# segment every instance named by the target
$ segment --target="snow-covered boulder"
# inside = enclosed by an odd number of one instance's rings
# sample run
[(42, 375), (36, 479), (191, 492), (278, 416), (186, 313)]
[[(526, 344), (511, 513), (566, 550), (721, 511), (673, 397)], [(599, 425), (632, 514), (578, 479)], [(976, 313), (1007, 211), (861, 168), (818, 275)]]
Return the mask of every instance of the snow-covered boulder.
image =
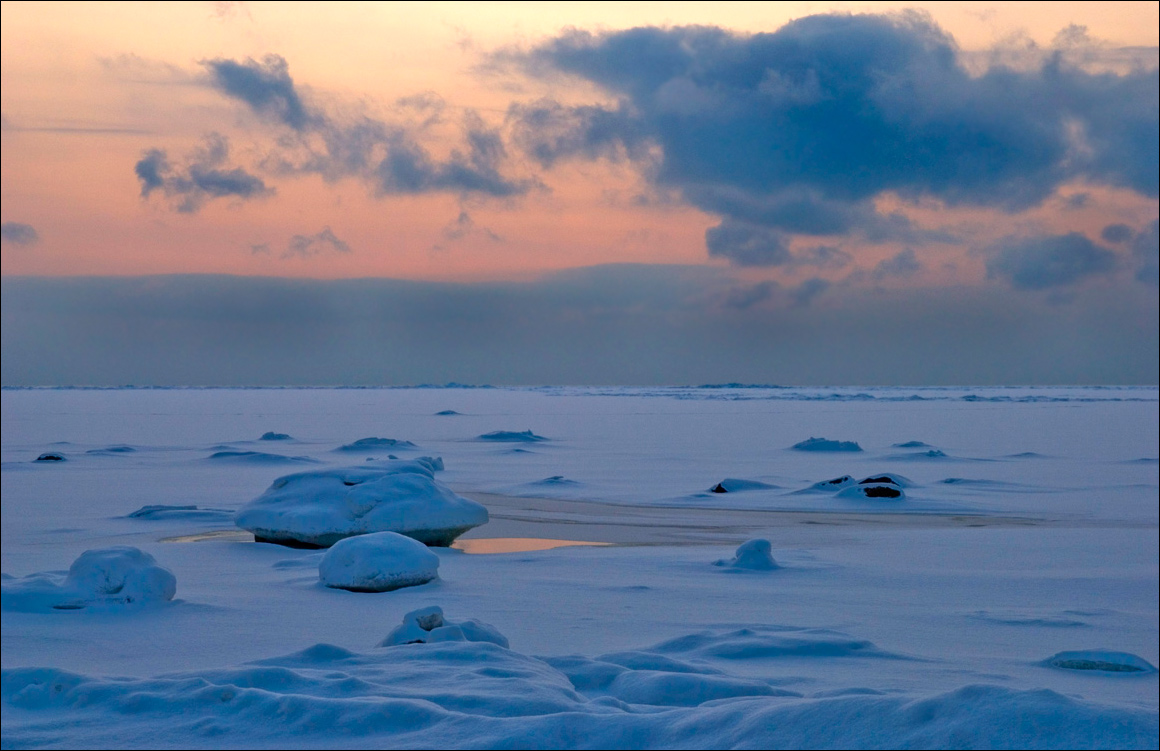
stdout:
[(767, 571), (779, 568), (771, 554), (771, 544), (769, 540), (759, 538), (748, 540), (737, 548), (735, 555), (732, 559), (723, 559), (716, 561), (715, 565), (734, 569), (757, 570)]
[(409, 612), (404, 616), (402, 624), (391, 631), (385, 639), (376, 646), (383, 647), (419, 643), (454, 642), (487, 642), (506, 648), (510, 647), (507, 638), (491, 625), (472, 619), (456, 622), (445, 619), (441, 607), (433, 606)]
[(157, 564), (153, 556), (134, 547), (118, 546), (86, 551), (77, 558), (63, 578), (59, 574), (41, 573), (18, 579), (4, 579), (2, 586), (5, 608), (29, 611), (50, 609), (75, 610), (98, 605), (138, 605), (172, 600), (176, 592), (176, 578), (169, 570)]
[(58, 462), (66, 460), (63, 454), (55, 452), (48, 452), (39, 455), (35, 461), (40, 462)]
[(438, 577), (439, 558), (423, 544), (411, 538), (392, 532), (380, 532), (343, 539), (337, 542), (324, 555), (319, 565), (319, 579), (328, 587), (360, 592), (383, 592), (426, 583)]
[(396, 532), (428, 545), (447, 546), (462, 533), (488, 522), (488, 512), (482, 505), (459, 496), (435, 480), (432, 462), (392, 460), (359, 467), (330, 469), (292, 474), (276, 479), (267, 491), (241, 509), (235, 518), (236, 525), (254, 534), (257, 541), (305, 547), (328, 547), (345, 538), (383, 531)]

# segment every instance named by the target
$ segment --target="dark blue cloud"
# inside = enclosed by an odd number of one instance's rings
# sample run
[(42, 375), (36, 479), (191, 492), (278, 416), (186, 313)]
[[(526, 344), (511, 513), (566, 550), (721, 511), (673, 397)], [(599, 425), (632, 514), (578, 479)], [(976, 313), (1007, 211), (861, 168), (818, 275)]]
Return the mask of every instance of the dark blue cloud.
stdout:
[(1132, 245), (1132, 253), (1137, 265), (1136, 280), (1154, 286), (1160, 286), (1160, 220), (1153, 220), (1147, 227), (1133, 238)]
[(913, 249), (904, 249), (894, 256), (878, 263), (875, 267), (873, 273), (874, 278), (879, 279), (894, 277), (906, 277), (913, 276), (924, 268)]
[(863, 234), (867, 239), (916, 241), (903, 217), (879, 217), (871, 199), (888, 190), (909, 198), (934, 197), (946, 203), (1018, 211), (1042, 202), (1064, 182), (1079, 178), (1157, 196), (1159, 167), (1158, 71), (1139, 69), (1123, 74), (1086, 72), (1056, 55), (1029, 70), (995, 66), (977, 76), (968, 72), (952, 39), (924, 14), (904, 13), (896, 15), (820, 15), (799, 19), (770, 34), (741, 35), (713, 27), (643, 28), (601, 33), (570, 31), (522, 55), (526, 69), (568, 73), (599, 85), (618, 99), (614, 106), (569, 108), (546, 101), (511, 109), (519, 144), (544, 166), (566, 159), (649, 154), (648, 175), (661, 187), (678, 190), (693, 205), (719, 215), (796, 234)]
[(27, 246), (32, 245), (39, 241), (39, 234), (33, 226), (25, 223), (13, 222), (5, 222), (0, 227), (0, 239), (4, 242), (19, 246)]
[(300, 131), (305, 129), (318, 120), (319, 116), (308, 111), (291, 78), (287, 61), (279, 55), (266, 55), (261, 62), (249, 58), (241, 62), (228, 59), (205, 60), (203, 64), (210, 73), (215, 87), (228, 96), (243, 102), (257, 113)]
[(218, 59), (204, 61), (212, 86), (223, 94), (243, 103), (262, 119), (290, 129), (298, 137), (281, 142), (267, 161), (272, 170), (286, 174), (316, 173), (331, 181), (352, 176), (367, 180), (378, 195), (443, 192), (504, 198), (526, 193), (535, 182), (505, 177), (500, 170), (507, 156), (502, 137), (470, 111), (464, 118), (461, 135), (463, 144), (444, 160), (437, 159), (419, 142), (423, 127), (438, 121), (439, 102), (427, 97), (412, 98), (403, 103), (424, 110), (435, 110), (434, 120), (418, 126), (382, 120), (366, 115), (342, 118), (309, 103), (290, 75), (288, 62), (279, 55), (267, 55), (262, 61)]
[(706, 244), (710, 255), (725, 258), (737, 265), (746, 266), (775, 266), (787, 264), (792, 260), (792, 254), (786, 243), (787, 239), (784, 234), (774, 229), (738, 220), (727, 219), (720, 224), (705, 231)]
[(189, 154), (184, 165), (174, 167), (164, 149), (148, 149), (135, 166), (135, 172), (141, 183), (141, 196), (148, 199), (155, 191), (159, 191), (169, 198), (174, 208), (182, 213), (195, 213), (208, 201), (217, 198), (231, 198), (243, 200), (266, 196), (274, 193), (263, 180), (240, 167), (228, 167), (229, 151), (228, 140), (220, 134), (212, 133), (206, 136), (203, 146)]
[(1000, 244), (994, 249), (994, 254), (986, 263), (988, 278), (1005, 278), (1017, 289), (1040, 290), (1071, 285), (1090, 277), (1106, 274), (1116, 266), (1116, 254), (1096, 244), (1080, 233), (1073, 232), (1062, 235), (1050, 235), (1024, 239), (1014, 239)]
[(348, 244), (336, 236), (328, 225), (319, 232), (312, 235), (294, 235), (290, 240), (283, 258), (301, 257), (309, 257), (317, 255), (327, 250), (344, 254), (350, 253), (351, 249)]
[(1131, 239), (1135, 234), (1131, 227), (1125, 224), (1113, 224), (1105, 226), (1101, 232), (1101, 237), (1104, 241), (1112, 243), (1119, 244), (1126, 242)]

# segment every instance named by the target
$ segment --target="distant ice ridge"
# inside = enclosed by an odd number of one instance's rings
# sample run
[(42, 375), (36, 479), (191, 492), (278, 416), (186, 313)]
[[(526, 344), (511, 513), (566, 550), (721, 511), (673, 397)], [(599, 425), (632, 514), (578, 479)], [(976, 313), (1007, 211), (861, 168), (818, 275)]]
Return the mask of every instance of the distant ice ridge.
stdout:
[(440, 459), (425, 457), (414, 461), (389, 460), (359, 467), (302, 472), (277, 478), (267, 491), (241, 509), (235, 518), (236, 525), (253, 533), (257, 541), (312, 547), (328, 547), (345, 538), (376, 532), (390, 531), (405, 535), (428, 545), (447, 546), (467, 530), (488, 522), (488, 512), (482, 505), (459, 496), (434, 479), (434, 471), (443, 464)]
[[(5, 746), (213, 746), (573, 747), (580, 738), (586, 747), (840, 748), (887, 747), (1147, 748), (1156, 746), (1158, 721), (1153, 709), (1104, 705), (1053, 692), (974, 684), (928, 695), (885, 693), (866, 685), (812, 694), (779, 686), (777, 681), (738, 676), (722, 668), (736, 660), (764, 659), (775, 674), (787, 660), (818, 659), (852, 661), (899, 658), (836, 631), (760, 628), (695, 633), (637, 651), (536, 658), (487, 639), (468, 639), (467, 621), (450, 622), (438, 607), (411, 611), (382, 648), (358, 652), (323, 643), (289, 655), (223, 668), (209, 668), (148, 678), (109, 678), (34, 667), (3, 670), (4, 736)], [(1101, 680), (1139, 680), (1128, 674)]]
[(328, 587), (360, 592), (382, 592), (424, 584), (438, 577), (439, 558), (423, 544), (409, 537), (392, 532), (379, 532), (340, 539), (324, 555), (319, 565), (319, 579)]
[(64, 577), (54, 573), (40, 573), (20, 578), (5, 578), (0, 586), (4, 609), (24, 611), (77, 610), (95, 606), (141, 605), (172, 600), (176, 592), (176, 578), (169, 570), (159, 565), (153, 556), (134, 547), (118, 546), (84, 551), (73, 563)]

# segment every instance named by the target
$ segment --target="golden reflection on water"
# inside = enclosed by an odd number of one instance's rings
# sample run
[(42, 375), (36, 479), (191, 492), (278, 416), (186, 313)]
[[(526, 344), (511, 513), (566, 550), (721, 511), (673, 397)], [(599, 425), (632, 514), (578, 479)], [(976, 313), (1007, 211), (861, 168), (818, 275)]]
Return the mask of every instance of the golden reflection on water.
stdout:
[(612, 543), (542, 538), (478, 538), (456, 540), (451, 547), (469, 554), (494, 554), (538, 551), (571, 546), (606, 546)]
[(190, 543), (208, 541), (229, 541), (254, 542), (254, 535), (242, 530), (235, 529), (231, 530), (221, 530), (164, 538), (160, 539), (159, 542), (172, 543)]

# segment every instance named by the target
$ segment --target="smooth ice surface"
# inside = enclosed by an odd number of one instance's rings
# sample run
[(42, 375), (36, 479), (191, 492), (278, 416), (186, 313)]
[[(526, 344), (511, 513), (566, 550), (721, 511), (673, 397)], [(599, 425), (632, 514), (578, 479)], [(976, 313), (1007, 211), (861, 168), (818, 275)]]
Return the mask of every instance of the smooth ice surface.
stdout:
[(479, 504), (459, 496), (434, 479), (434, 460), (425, 457), (426, 461), (391, 460), (368, 466), (300, 473), (277, 478), (265, 493), (241, 509), (235, 519), (236, 525), (253, 533), (259, 541), (327, 547), (345, 538), (375, 532), (396, 532), (413, 538), (425, 544), (447, 546), (464, 531), (488, 522), (487, 510)]
[(319, 564), (319, 580), (328, 587), (363, 592), (383, 592), (427, 583), (438, 576), (439, 558), (420, 542), (393, 532), (380, 532), (342, 539), (325, 552)]
[[(532, 389), (7, 390), (1, 391), (2, 735), (7, 746), (333, 746), (1156, 747), (1160, 678), (1150, 667), (1160, 662), (1158, 622), (1158, 393), (1156, 388), (553, 388)], [(460, 537), (611, 542), (479, 555), (438, 547), (439, 579), (379, 595), (326, 588), (317, 574), (326, 552), (256, 543), (230, 523), (232, 515), (290, 469), (265, 461), (207, 459), (222, 450), (308, 458), (307, 475), (383, 474), (386, 452), (335, 452), (358, 436), (397, 436), (444, 460), (439, 483), (488, 509), (491, 522)], [(129, 544), (151, 555), (180, 581), (179, 597), (150, 608), (112, 604), (71, 610), (11, 607), (10, 586), (37, 572), (58, 584), (81, 552)], [(439, 606), (466, 640), (376, 647), (408, 614)], [(768, 540), (778, 569), (764, 572), (712, 565), (754, 539)], [(858, 442), (862, 452), (796, 451), (789, 447), (812, 435)], [(842, 497), (856, 486), (898, 486), (904, 499)], [(551, 441), (483, 442), (478, 436), (515, 427)], [(488, 624), (511, 648), (466, 639), (470, 621)], [(409, 475), (433, 478), (436, 460), (419, 460)], [(268, 431), (285, 432), (292, 440), (257, 442)], [(68, 461), (36, 462), (47, 451)]]

